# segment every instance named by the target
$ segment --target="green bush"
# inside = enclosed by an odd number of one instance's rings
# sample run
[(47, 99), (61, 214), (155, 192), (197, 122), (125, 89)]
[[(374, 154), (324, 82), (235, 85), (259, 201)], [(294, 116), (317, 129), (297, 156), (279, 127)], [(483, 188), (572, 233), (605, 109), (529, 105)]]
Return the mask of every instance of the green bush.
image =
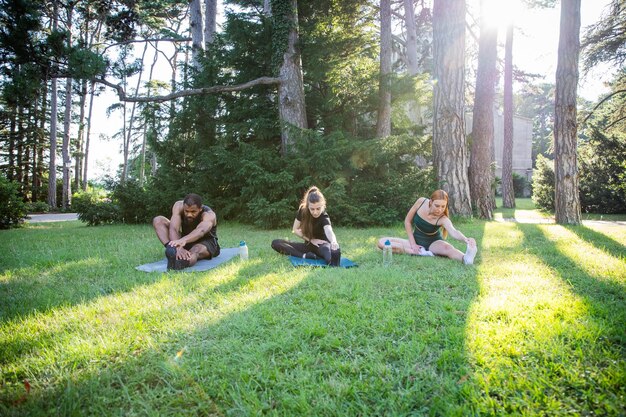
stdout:
[(555, 205), (555, 183), (554, 162), (538, 154), (536, 162), (536, 167), (533, 171), (532, 194), (532, 200), (538, 208), (548, 211), (554, 211)]
[(27, 213), (27, 208), (19, 193), (19, 184), (13, 181), (8, 180), (4, 176), (0, 175), (0, 229), (5, 229), (17, 227), (22, 223)]
[(79, 220), (86, 223), (90, 226), (95, 226), (120, 222), (121, 218), (119, 207), (108, 198), (103, 190), (96, 190), (92, 189), (87, 191), (77, 193), (72, 196), (72, 207), (78, 214)]
[[(230, 218), (265, 228), (288, 227), (292, 223), (300, 200), (305, 190), (312, 185), (318, 186), (326, 196), (329, 213), (335, 223), (350, 226), (383, 225), (396, 224), (403, 219), (407, 211), (418, 196), (429, 194), (436, 186), (431, 169), (419, 169), (415, 163), (416, 156), (424, 153), (424, 143), (412, 135), (391, 136), (384, 139), (356, 140), (347, 138), (340, 132), (326, 135), (306, 130), (296, 141), (294, 149), (287, 156), (281, 156), (276, 147), (266, 148), (244, 142), (232, 147), (213, 147), (198, 172), (185, 179), (179, 177), (177, 189), (200, 194), (215, 208), (219, 218)], [(172, 194), (167, 189), (175, 189), (172, 179), (175, 174), (168, 170), (168, 175), (159, 175), (153, 186), (155, 194)]]
[(39, 201), (35, 201), (37, 202), (31, 202), (26, 204), (27, 209), (29, 213), (47, 213), (50, 211), (50, 207), (47, 202)]
[(594, 129), (588, 141), (580, 145), (578, 150), (579, 170), (579, 183), (581, 206), (581, 210), (585, 212), (604, 213), (626, 213), (626, 141), (625, 137), (620, 138), (616, 135), (606, 135)]
[(524, 193), (528, 185), (528, 182), (525, 177), (521, 175), (514, 172), (512, 175), (514, 194), (515, 198), (520, 198), (525, 197)]
[(140, 187), (136, 181), (129, 180), (123, 183), (119, 183), (115, 185), (110, 199), (117, 205), (119, 209), (120, 221), (126, 223), (148, 223), (155, 215), (149, 210), (149, 194), (144, 188)]
[(118, 206), (109, 201), (100, 201), (86, 206), (84, 210), (78, 213), (78, 218), (90, 226), (96, 226), (104, 224), (110, 224), (120, 222), (120, 210)]

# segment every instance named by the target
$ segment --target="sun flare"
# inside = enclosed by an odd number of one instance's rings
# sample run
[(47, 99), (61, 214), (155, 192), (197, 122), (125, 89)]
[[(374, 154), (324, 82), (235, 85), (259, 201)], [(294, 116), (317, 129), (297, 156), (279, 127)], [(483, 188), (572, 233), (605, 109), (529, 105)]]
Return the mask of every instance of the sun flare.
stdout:
[(481, 7), (480, 8), (481, 18), (483, 18), (488, 26), (502, 28), (506, 27), (516, 19), (523, 10), (523, 8), (519, 0), (480, 0)]

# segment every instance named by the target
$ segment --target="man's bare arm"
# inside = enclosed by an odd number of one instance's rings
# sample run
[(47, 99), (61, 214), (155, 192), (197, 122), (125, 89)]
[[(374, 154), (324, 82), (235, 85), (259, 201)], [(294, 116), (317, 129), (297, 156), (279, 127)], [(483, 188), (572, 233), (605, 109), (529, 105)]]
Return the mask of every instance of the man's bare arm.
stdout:
[(187, 235), (180, 238), (176, 240), (171, 242), (171, 246), (183, 247), (189, 243), (192, 243), (198, 241), (216, 225), (216, 214), (212, 211), (207, 212), (203, 212), (201, 221), (196, 228)]

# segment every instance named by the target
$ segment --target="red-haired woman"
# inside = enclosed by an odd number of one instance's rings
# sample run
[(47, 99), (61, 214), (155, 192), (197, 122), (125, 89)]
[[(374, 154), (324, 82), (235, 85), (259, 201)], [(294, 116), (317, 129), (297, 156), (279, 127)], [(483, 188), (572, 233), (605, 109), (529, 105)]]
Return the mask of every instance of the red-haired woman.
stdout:
[[(407, 213), (404, 223), (408, 239), (385, 237), (379, 239), (377, 246), (382, 249), (386, 240), (390, 241), (394, 253), (403, 253), (415, 255), (431, 256), (435, 255), (448, 257), (462, 262), (466, 264), (473, 264), (477, 249), (475, 239), (467, 237), (455, 228), (448, 216), (448, 194), (442, 190), (434, 191), (430, 198), (420, 197)], [(467, 243), (466, 253), (463, 253), (444, 240), (448, 234), (457, 240)]]
[(330, 218), (326, 212), (326, 200), (318, 187), (312, 186), (305, 193), (293, 224), (292, 232), (305, 242), (293, 242), (281, 239), (277, 239), (272, 242), (272, 248), (280, 253), (306, 259), (324, 259), (327, 265), (339, 266), (340, 260), (340, 249), (335, 235), (332, 228)]

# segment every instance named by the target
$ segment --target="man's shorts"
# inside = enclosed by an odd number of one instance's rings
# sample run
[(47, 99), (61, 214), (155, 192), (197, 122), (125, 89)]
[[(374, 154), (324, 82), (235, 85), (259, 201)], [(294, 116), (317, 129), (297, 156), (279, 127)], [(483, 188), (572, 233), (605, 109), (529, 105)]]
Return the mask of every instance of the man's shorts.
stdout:
[(194, 245), (201, 244), (205, 246), (210, 255), (209, 259), (215, 258), (215, 257), (219, 256), (220, 252), (220, 247), (218, 243), (217, 238), (207, 237), (201, 240), (189, 243), (185, 247), (185, 249), (190, 250)]

